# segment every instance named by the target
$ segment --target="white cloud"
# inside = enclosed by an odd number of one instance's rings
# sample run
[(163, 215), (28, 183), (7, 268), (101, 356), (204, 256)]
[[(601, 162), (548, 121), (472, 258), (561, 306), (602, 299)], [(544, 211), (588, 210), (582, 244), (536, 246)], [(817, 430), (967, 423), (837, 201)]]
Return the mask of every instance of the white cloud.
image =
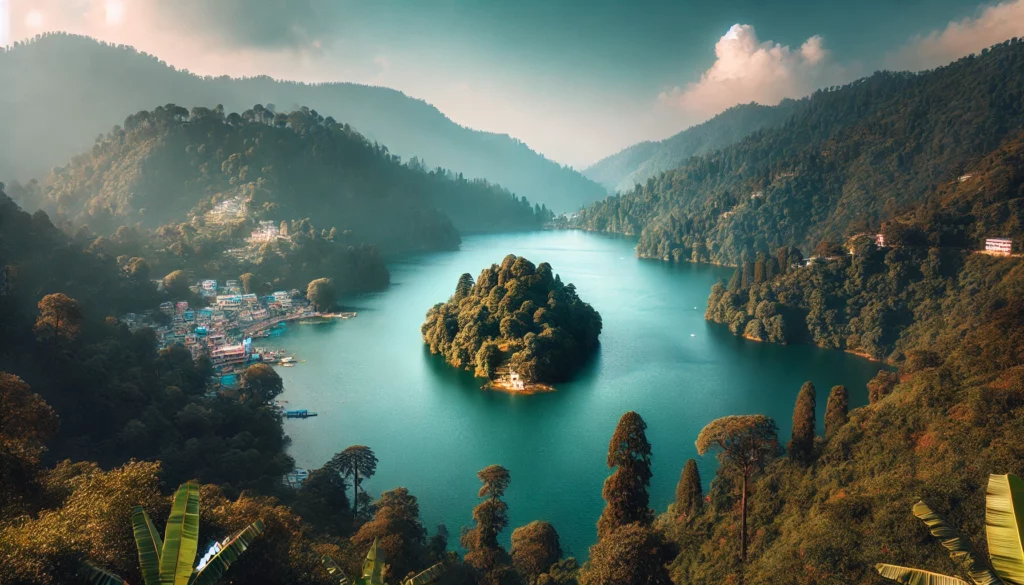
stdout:
[(1017, 36), (1024, 36), (1024, 0), (1011, 0), (986, 7), (975, 16), (951, 22), (942, 31), (934, 31), (928, 35), (915, 37), (901, 50), (889, 59), (891, 68), (918, 70), (936, 67)]
[(812, 36), (796, 50), (771, 41), (760, 42), (752, 25), (736, 24), (715, 44), (716, 61), (703, 73), (699, 81), (659, 94), (660, 101), (679, 107), (692, 116), (707, 117), (734, 105), (752, 102), (773, 105), (785, 98), (803, 97), (816, 88), (845, 77), (843, 69), (830, 63), (829, 55), (820, 36)]

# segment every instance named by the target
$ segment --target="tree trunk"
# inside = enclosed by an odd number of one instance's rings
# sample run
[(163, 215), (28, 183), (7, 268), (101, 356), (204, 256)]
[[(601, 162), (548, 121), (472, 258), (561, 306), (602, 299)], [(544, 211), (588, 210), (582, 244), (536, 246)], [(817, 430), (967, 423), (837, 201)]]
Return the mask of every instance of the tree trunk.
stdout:
[(747, 531), (746, 522), (747, 486), (747, 477), (745, 473), (743, 475), (741, 501), (741, 563), (745, 563), (746, 557), (746, 535)]
[(358, 505), (359, 483), (359, 476), (358, 472), (353, 474), (354, 480), (353, 508), (353, 517), (357, 516)]

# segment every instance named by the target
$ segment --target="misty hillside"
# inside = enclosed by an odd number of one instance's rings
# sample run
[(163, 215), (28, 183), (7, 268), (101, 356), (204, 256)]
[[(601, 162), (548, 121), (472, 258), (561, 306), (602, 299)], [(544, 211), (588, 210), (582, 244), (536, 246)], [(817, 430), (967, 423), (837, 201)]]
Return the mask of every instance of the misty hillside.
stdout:
[(732, 145), (758, 130), (780, 124), (797, 110), (802, 101), (786, 100), (776, 106), (766, 106), (754, 103), (734, 106), (702, 124), (696, 125), (662, 141), (643, 141), (595, 163), (583, 171), (584, 175), (601, 184), (611, 192), (623, 192), (632, 190), (636, 184), (644, 183), (648, 178), (683, 165), (686, 159)]
[(111, 233), (124, 224), (152, 228), (190, 220), (199, 226), (218, 203), (237, 201), (257, 219), (278, 221), (308, 218), (353, 234), (358, 241), (371, 242), (385, 251), (453, 248), (460, 242), (459, 232), (538, 228), (549, 216), (548, 211), (481, 179), (468, 180), (443, 169), (426, 170), (414, 160), (403, 165), (382, 146), (369, 142), (352, 128), (309, 109), (274, 114), (260, 105), (240, 113), (226, 113), (222, 109), (195, 108), (191, 111), (172, 104), (134, 114), (65, 166), (57, 167), (41, 182), (11, 186), (11, 195), (30, 208), (39, 206), (60, 222), (69, 221), (98, 233)]
[[(1020, 136), (1024, 123), (1024, 42), (1014, 39), (940, 68), (919, 74), (882, 72), (839, 88), (820, 89), (780, 126), (761, 130), (732, 146), (688, 160), (684, 166), (651, 178), (629, 191), (596, 204), (580, 215), (579, 227), (639, 235), (638, 254), (646, 257), (737, 264), (759, 252), (769, 253), (784, 245), (809, 250), (825, 240), (839, 241), (856, 232), (870, 230), (921, 205), (937, 204), (938, 187), (953, 182), (965, 189), (975, 185), (973, 174), (984, 159)], [(1018, 208), (1021, 192), (1002, 188), (989, 194), (998, 200), (984, 211), (987, 226), (1000, 229), (999, 235), (1020, 235), (1024, 228)], [(971, 247), (980, 243), (968, 238)]]
[(156, 58), (123, 46), (108, 45), (89, 38), (63, 34), (49, 34), (0, 53), (0, 120), (7, 138), (0, 147), (0, 177), (9, 180), (35, 178), (90, 146), (96, 136), (123, 122), (128, 114), (172, 102), (186, 107), (223, 105), (227, 111), (241, 111), (256, 103), (276, 105), (278, 110), (285, 111), (307, 106), (350, 125), (371, 140), (387, 145), (391, 152), (407, 159), (417, 155), (429, 167), (441, 166), (474, 178), (485, 178), (557, 211), (570, 211), (607, 196), (603, 188), (569, 168), (549, 160), (509, 136), (471, 130), (454, 123), (433, 106), (391, 89), (346, 83), (312, 85), (276, 81), (266, 77), (243, 79), (199, 77), (169, 66)]

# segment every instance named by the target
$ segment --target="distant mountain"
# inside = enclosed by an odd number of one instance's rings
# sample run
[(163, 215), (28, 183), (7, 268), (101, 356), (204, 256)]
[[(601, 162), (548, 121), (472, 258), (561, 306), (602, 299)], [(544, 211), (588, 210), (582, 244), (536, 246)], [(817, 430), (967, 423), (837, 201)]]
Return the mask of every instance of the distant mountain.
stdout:
[[(921, 205), (939, 205), (944, 183), (957, 183), (1024, 128), (1024, 41), (1015, 39), (923, 74), (882, 72), (838, 88), (827, 88), (802, 101), (785, 123), (756, 132), (730, 147), (688, 159), (682, 167), (662, 174), (628, 192), (593, 205), (582, 213), (576, 225), (589, 229), (640, 235), (637, 252), (644, 257), (737, 264), (760, 253), (774, 253), (780, 246), (797, 246), (808, 252), (825, 240), (839, 241), (855, 233), (873, 230)], [(986, 224), (1019, 234), (1021, 226), (1016, 205), (1003, 200), (983, 212), (994, 215)], [(1007, 197), (1007, 189), (996, 189), (991, 196)], [(965, 178), (963, 189), (975, 184)]]
[(276, 222), (311, 218), (320, 226), (352, 234), (356, 241), (373, 243), (386, 252), (457, 247), (461, 232), (538, 228), (551, 213), (481, 179), (468, 180), (443, 169), (426, 170), (414, 161), (403, 164), (383, 146), (371, 143), (349, 126), (307, 108), (287, 113), (273, 113), (260, 106), (235, 114), (218, 109), (196, 108), (190, 110), (171, 104), (132, 115), (67, 165), (56, 167), (43, 181), (11, 186), (10, 194), (31, 207), (41, 207), (59, 222), (69, 221), (76, 226), (88, 226), (94, 233), (109, 234), (125, 225), (153, 228), (188, 221), (193, 228), (204, 226), (213, 208), (225, 202), (235, 216)]
[(657, 142), (645, 141), (629, 147), (594, 164), (583, 171), (584, 175), (601, 184), (611, 192), (622, 192), (632, 190), (635, 185), (643, 183), (649, 178), (683, 165), (686, 159), (732, 145), (758, 130), (778, 125), (797, 110), (801, 102), (785, 100), (777, 106), (766, 106), (753, 103), (733, 107), (703, 123), (689, 128), (669, 138)]
[(352, 126), (369, 139), (387, 145), (391, 152), (407, 159), (417, 155), (428, 167), (441, 166), (463, 174), (468, 178), (483, 178), (502, 184), (520, 196), (544, 204), (556, 211), (571, 211), (607, 196), (603, 188), (575, 171), (543, 157), (510, 136), (472, 130), (456, 124), (431, 105), (391, 89), (347, 83), (309, 84), (276, 81), (266, 77), (242, 79), (201, 77), (175, 69), (154, 57), (125, 46), (109, 45), (89, 38), (63, 34), (49, 34), (0, 52), (0, 124), (6, 138), (0, 146), (0, 179), (27, 179), (66, 162), (73, 155), (89, 147), (96, 136), (123, 122), (127, 114), (169, 103), (190, 107), (223, 105), (227, 111), (242, 111), (256, 103), (275, 104), (281, 112), (307, 106)]

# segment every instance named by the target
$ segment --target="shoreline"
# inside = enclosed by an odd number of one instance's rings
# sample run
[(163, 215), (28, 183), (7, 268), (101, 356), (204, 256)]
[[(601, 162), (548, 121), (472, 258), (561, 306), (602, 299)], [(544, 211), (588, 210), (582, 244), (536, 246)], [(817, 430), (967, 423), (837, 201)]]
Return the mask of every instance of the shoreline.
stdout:
[[(868, 361), (885, 365), (893, 365), (883, 359), (877, 358), (866, 352), (848, 349), (825, 348), (812, 344), (802, 344), (821, 349), (831, 351), (839, 351), (859, 357)], [(778, 343), (767, 341), (750, 336), (745, 333), (738, 336), (744, 339), (759, 343), (772, 343), (776, 345), (784, 346), (793, 345), (786, 343)], [(714, 323), (712, 320), (708, 322)]]
[(534, 394), (556, 392), (556, 388), (550, 385), (535, 383), (526, 384), (523, 389), (513, 389), (509, 383), (496, 380), (490, 380), (480, 388), (483, 390), (492, 391), (515, 395), (532, 395)]

